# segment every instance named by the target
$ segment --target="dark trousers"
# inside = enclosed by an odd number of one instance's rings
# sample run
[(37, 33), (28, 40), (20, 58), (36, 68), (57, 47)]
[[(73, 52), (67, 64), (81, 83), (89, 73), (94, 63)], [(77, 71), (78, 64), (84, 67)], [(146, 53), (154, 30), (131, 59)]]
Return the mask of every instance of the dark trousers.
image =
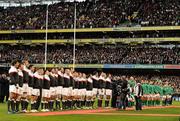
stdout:
[(118, 103), (120, 103), (118, 107), (120, 109), (124, 109), (125, 111), (126, 107), (126, 94), (121, 94), (120, 97), (120, 102)]
[[(8, 94), (2, 95), (0, 97), (0, 103), (4, 103), (4, 101), (6, 101), (7, 102), (9, 97), (9, 93), (6, 93)], [(5, 100), (5, 99), (6, 99), (7, 100)]]
[(140, 95), (139, 97), (135, 96), (136, 106), (136, 110), (142, 110), (142, 101)]
[(0, 98), (0, 103), (4, 103), (5, 95), (1, 95)]
[(113, 95), (112, 97), (111, 106), (114, 108), (116, 108), (117, 96), (118, 95)]

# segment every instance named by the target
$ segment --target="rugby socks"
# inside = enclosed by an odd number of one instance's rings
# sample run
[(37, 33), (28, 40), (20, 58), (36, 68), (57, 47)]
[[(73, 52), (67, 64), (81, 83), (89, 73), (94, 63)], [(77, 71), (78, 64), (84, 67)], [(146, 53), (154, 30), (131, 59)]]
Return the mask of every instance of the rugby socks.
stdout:
[(8, 110), (8, 112), (11, 112), (10, 108), (11, 106), (11, 100), (8, 100), (7, 104)]
[(45, 109), (48, 109), (48, 102), (46, 102), (45, 105)]
[(90, 107), (90, 102), (88, 101), (87, 100), (85, 106), (88, 107)]
[(66, 107), (66, 101), (62, 101), (62, 109), (65, 109)]
[(45, 104), (43, 101), (41, 104), (41, 109), (44, 109), (45, 107), (44, 108)]
[(80, 102), (79, 99), (76, 103), (77, 107), (80, 108), (81, 106), (80, 107)]
[(102, 100), (98, 100), (98, 107), (102, 107)]
[(91, 101), (91, 103), (92, 109), (94, 106), (95, 101)]
[(35, 105), (33, 104), (35, 104), (32, 100), (31, 105), (31, 110), (34, 110), (35, 109)]
[(72, 107), (72, 101), (68, 100), (66, 102), (67, 105), (66, 105), (68, 109), (71, 109)]
[(19, 112), (19, 107), (20, 101), (16, 101), (16, 112)]
[(11, 100), (11, 109), (14, 114), (15, 112), (15, 101), (13, 100)]
[(56, 110), (60, 110), (60, 101), (58, 100), (56, 100)]
[(105, 102), (105, 107), (109, 107), (109, 101), (107, 99)]
[(27, 100), (25, 100), (25, 110), (29, 109), (28, 108), (29, 101)]
[(76, 100), (72, 100), (72, 108), (76, 108), (77, 107), (76, 104)]
[(85, 101), (80, 101), (80, 106), (82, 109), (85, 105)]
[(50, 101), (49, 103), (49, 107), (50, 111), (53, 111), (54, 107), (53, 109), (54, 103), (54, 101)]
[(25, 101), (23, 100), (21, 100), (21, 107), (22, 111), (25, 110)]

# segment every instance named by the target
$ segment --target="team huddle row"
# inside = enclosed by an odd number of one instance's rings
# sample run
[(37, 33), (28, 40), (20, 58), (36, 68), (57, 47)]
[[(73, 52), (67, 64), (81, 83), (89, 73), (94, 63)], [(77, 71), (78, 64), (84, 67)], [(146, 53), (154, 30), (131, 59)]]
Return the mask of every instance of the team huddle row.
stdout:
[(9, 89), (10, 95), (8, 103), (8, 111), (14, 113), (20, 111), (19, 107), (21, 106), (21, 112), (28, 112), (28, 104), (31, 104), (30, 112), (37, 112), (41, 104), (42, 111), (53, 111), (54, 109), (58, 110), (70, 108), (70, 109), (75, 108), (87, 107), (92, 108), (94, 104), (96, 97), (98, 97), (98, 106), (102, 107), (102, 100), (106, 99), (105, 100), (105, 106), (108, 107), (112, 96), (111, 83), (111, 74), (107, 75), (103, 72), (99, 75), (98, 73), (91, 75), (92, 74), (87, 75), (84, 73), (77, 72), (72, 69), (62, 69), (54, 68), (50, 70), (45, 70), (41, 68), (36, 68), (32, 65), (29, 65), (29, 62), (26, 60), (21, 63), (17, 61), (14, 61), (9, 71), (10, 81), (10, 87)]

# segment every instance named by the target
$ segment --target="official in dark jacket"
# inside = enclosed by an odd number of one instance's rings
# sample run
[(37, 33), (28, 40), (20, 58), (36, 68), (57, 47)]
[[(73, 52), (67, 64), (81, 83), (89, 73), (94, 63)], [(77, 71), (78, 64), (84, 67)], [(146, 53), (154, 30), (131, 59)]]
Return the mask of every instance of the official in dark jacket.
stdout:
[(139, 80), (138, 79), (137, 83), (134, 88), (135, 99), (136, 103), (136, 110), (142, 110), (142, 102), (141, 98), (143, 95), (143, 89), (141, 84)]
[(128, 87), (128, 83), (125, 76), (122, 76), (122, 77), (118, 85), (119, 85), (121, 90), (120, 93), (120, 104), (118, 108), (120, 109), (124, 109), (125, 110), (126, 109), (126, 105), (127, 95), (129, 91)]

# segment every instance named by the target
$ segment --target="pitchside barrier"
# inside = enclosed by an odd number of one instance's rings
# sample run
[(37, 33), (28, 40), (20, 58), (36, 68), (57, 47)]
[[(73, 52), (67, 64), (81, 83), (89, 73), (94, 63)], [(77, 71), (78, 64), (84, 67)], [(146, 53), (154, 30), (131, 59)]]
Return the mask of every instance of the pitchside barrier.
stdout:
[[(108, 28), (86, 28), (76, 29), (76, 32), (99, 32), (106, 31), (104, 32), (119, 31), (153, 31), (168, 30), (180, 30), (180, 26), (162, 26), (146, 27), (137, 26), (133, 27), (124, 27)], [(20, 33), (46, 33), (46, 31), (44, 28), (43, 30), (39, 29), (37, 30), (2, 30), (1, 29), (0, 34), (5, 34)], [(59, 33), (74, 32), (74, 30), (72, 29), (48, 29), (48, 33)]]
[[(160, 64), (75, 64), (75, 68), (88, 68), (103, 69), (180, 69), (180, 65), (176, 65)], [(47, 64), (47, 68), (53, 68), (57, 67), (68, 68), (73, 68), (73, 64)], [(6, 68), (10, 67), (10, 64), (5, 63), (1, 63), (0, 66), (0, 67), (4, 67)], [(37, 67), (42, 67), (43, 69), (44, 65), (44, 64), (32, 64), (35, 65)]]
[[(76, 39), (76, 44), (80, 44), (93, 43), (100, 43), (98, 44), (105, 43), (117, 43), (121, 42), (126, 43), (132, 43), (130, 42), (136, 43), (151, 42), (155, 43), (171, 41), (172, 42), (180, 42), (180, 37), (169, 37), (165, 38), (116, 38), (100, 39)], [(42, 43), (46, 43), (46, 40), (40, 40), (36, 39), (38, 40), (0, 40), (0, 44), (33, 44)], [(72, 39), (48, 39), (47, 42), (48, 44), (61, 43), (70, 43), (72, 44), (74, 40)]]

